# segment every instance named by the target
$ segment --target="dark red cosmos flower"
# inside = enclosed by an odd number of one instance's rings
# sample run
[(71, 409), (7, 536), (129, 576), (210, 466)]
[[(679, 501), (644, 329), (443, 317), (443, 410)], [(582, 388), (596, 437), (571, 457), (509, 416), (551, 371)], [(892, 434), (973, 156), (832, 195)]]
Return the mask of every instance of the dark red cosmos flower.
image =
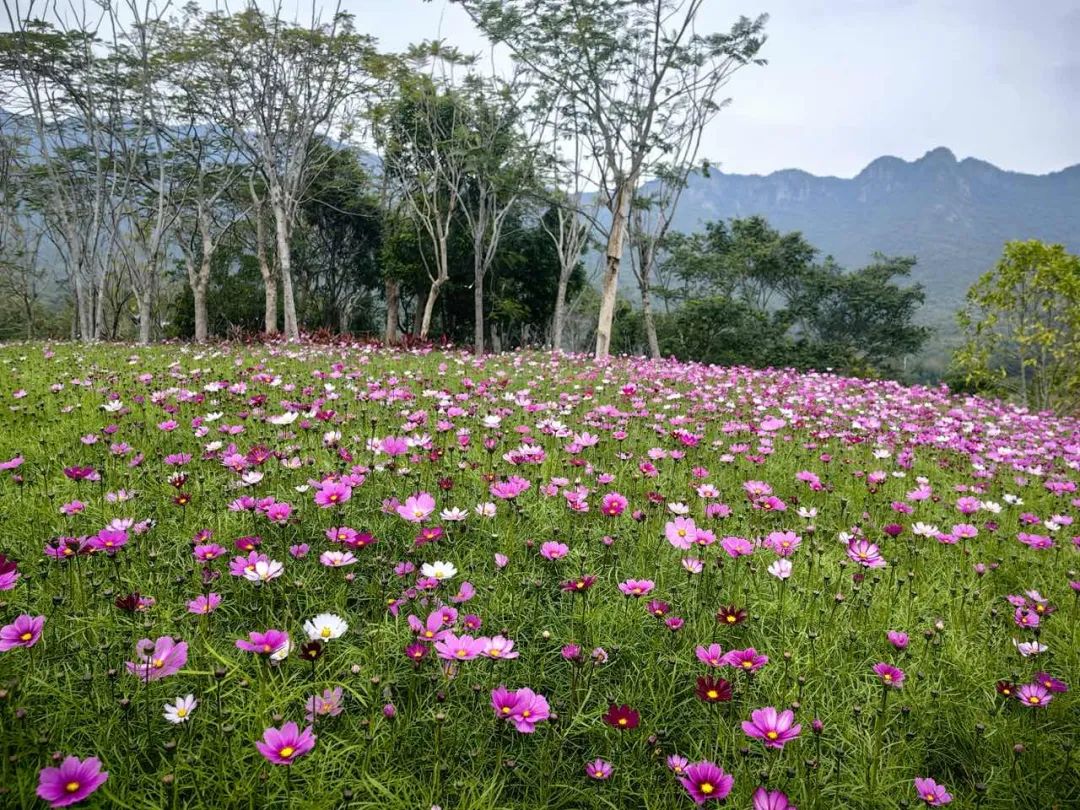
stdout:
[(173, 498), (173, 502), (177, 505), (183, 507), (189, 504), (191, 500), (191, 497), (189, 493), (180, 492), (177, 496)]
[(596, 582), (596, 577), (592, 575), (584, 575), (574, 579), (568, 580), (562, 583), (561, 588), (564, 592), (581, 593), (588, 591)]
[(996, 691), (1004, 697), (1008, 698), (1014, 696), (1017, 688), (1014, 683), (1006, 680), (1001, 680), (996, 683)]
[(723, 607), (716, 613), (716, 619), (718, 623), (727, 626), (734, 626), (739, 624), (746, 620), (747, 616), (747, 612), (734, 604)]
[(622, 705), (610, 704), (608, 711), (602, 717), (603, 722), (612, 727), (621, 730), (628, 730), (636, 728), (639, 724), (640, 716), (638, 712), (632, 709), (627, 705)]
[(116, 597), (114, 601), (115, 606), (119, 609), (128, 612), (136, 612), (140, 607), (140, 595), (137, 591), (130, 594)]
[(708, 703), (726, 702), (732, 700), (732, 688), (730, 683), (722, 678), (713, 679), (707, 676), (697, 677), (695, 694), (701, 700)]

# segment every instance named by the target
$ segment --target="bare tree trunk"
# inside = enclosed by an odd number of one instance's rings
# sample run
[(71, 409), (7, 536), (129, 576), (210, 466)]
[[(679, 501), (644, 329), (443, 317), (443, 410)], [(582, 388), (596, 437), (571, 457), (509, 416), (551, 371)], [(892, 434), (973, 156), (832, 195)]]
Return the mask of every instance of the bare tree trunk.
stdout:
[(661, 359), (661, 354), (654, 319), (651, 307), (650, 295), (648, 282), (646, 280), (641, 286), (643, 320), (651, 359)]
[(473, 293), (474, 303), (474, 350), (477, 355), (482, 355), (484, 351), (485, 341), (483, 302), (484, 288), (484, 269), (479, 258), (476, 258), (474, 266), (474, 289)]
[(291, 265), (291, 250), (286, 213), (280, 198), (281, 192), (271, 188), (271, 206), (275, 221), (276, 242), (282, 285), (282, 298), (284, 321), (284, 332), (288, 340), (299, 340), (299, 330), (297, 321)]
[(102, 272), (96, 281), (94, 309), (93, 318), (94, 338), (98, 340), (104, 340), (106, 336), (106, 326), (104, 314), (105, 304), (105, 288), (107, 280), (107, 272)]
[(195, 330), (195, 341), (198, 343), (205, 343), (208, 338), (207, 284), (200, 282), (192, 287), (194, 306)]
[(427, 295), (420, 325), (419, 337), (423, 340), (427, 340), (429, 336), (431, 323), (435, 306), (437, 301), (440, 289), (444, 282), (444, 280), (441, 276), (432, 282)]
[(617, 294), (618, 278), (626, 232), (626, 225), (629, 214), (632, 194), (636, 183), (636, 176), (630, 176), (620, 186), (612, 210), (612, 219), (606, 251), (606, 258), (600, 307), (597, 328), (595, 356), (598, 360), (609, 355), (612, 328)]
[(422, 304), (418, 297), (416, 310), (413, 316), (412, 333), (415, 338), (420, 338), (422, 333), (423, 325), (422, 313), (427, 311), (427, 302), (431, 294), (430, 288), (424, 295)]
[(394, 278), (387, 278), (385, 282), (386, 312), (386, 320), (385, 343), (390, 346), (397, 341), (399, 328), (400, 286), (399, 280)]
[(557, 352), (562, 351), (562, 343), (566, 314), (566, 297), (569, 279), (573, 269), (572, 265), (568, 266), (564, 264), (560, 269), (558, 282), (553, 320), (552, 349)]
[(138, 296), (139, 324), (139, 336), (138, 340), (140, 345), (149, 345), (151, 339), (152, 297), (148, 294), (143, 294)]

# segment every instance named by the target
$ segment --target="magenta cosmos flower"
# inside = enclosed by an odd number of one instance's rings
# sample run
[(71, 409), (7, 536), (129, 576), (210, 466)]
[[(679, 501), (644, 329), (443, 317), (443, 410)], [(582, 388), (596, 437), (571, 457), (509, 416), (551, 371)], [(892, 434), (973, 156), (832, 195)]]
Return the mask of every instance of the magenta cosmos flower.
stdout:
[(947, 804), (952, 801), (952, 796), (947, 791), (945, 786), (937, 784), (933, 779), (927, 778), (915, 778), (914, 785), (920, 799), (928, 806), (932, 807), (941, 806)]
[(34, 646), (40, 638), (43, 625), (45, 621), (45, 616), (32, 616), (28, 614), (21, 614), (12, 623), (0, 628), (0, 652), (5, 652), (17, 647), (30, 648)]
[(145, 682), (157, 680), (176, 673), (183, 667), (187, 660), (188, 648), (186, 642), (175, 642), (171, 637), (165, 636), (153, 641), (144, 638), (137, 643), (136, 650), (140, 659), (138, 663), (127, 661), (126, 666), (130, 673), (136, 675)]
[(709, 761), (700, 761), (686, 767), (684, 776), (680, 777), (679, 781), (696, 804), (702, 805), (711, 800), (719, 801), (725, 799), (731, 791), (734, 783), (734, 777), (725, 773), (721, 767)]
[(612, 776), (613, 770), (613, 766), (608, 762), (602, 759), (598, 758), (594, 760), (586, 763), (585, 768), (587, 775), (592, 779), (599, 781), (603, 781), (608, 779)]
[(238, 639), (234, 645), (239, 649), (261, 655), (272, 655), (288, 645), (289, 645), (289, 637), (286, 632), (275, 629), (269, 629), (264, 632), (250, 631), (248, 639)]
[(1039, 683), (1033, 683), (1020, 686), (1017, 691), (1016, 696), (1017, 700), (1021, 703), (1032, 708), (1038, 708), (1045, 707), (1052, 700), (1052, 696), (1049, 690)]
[(352, 488), (344, 484), (336, 482), (328, 482), (320, 486), (317, 490), (314, 497), (315, 503), (322, 508), (331, 508), (345, 503), (350, 500), (352, 493)]
[(905, 677), (904, 672), (898, 668), (883, 662), (873, 665), (873, 670), (885, 687), (901, 688)]
[(655, 588), (655, 583), (650, 580), (638, 580), (630, 579), (623, 582), (618, 585), (620, 592), (629, 597), (640, 598), (650, 593)]
[(491, 704), (497, 718), (509, 720), (514, 723), (516, 729), (522, 733), (531, 733), (535, 730), (536, 724), (547, 719), (550, 715), (550, 707), (545, 697), (528, 688), (519, 689), (514, 692), (501, 685), (491, 692)]
[(778, 790), (770, 791), (763, 787), (758, 787), (752, 796), (752, 810), (796, 810), (782, 791)]
[(310, 725), (301, 732), (295, 722), (287, 722), (279, 729), (271, 727), (264, 730), (263, 740), (256, 743), (257, 750), (271, 763), (281, 765), (292, 765), (296, 759), (308, 753), (314, 748), (316, 737)]
[(769, 659), (763, 654), (758, 654), (755, 648), (748, 648), (744, 650), (733, 650), (728, 652), (723, 659), (724, 663), (738, 670), (749, 672), (756, 672), (766, 665)]
[(750, 721), (742, 721), (742, 728), (748, 736), (762, 740), (767, 747), (782, 749), (786, 743), (798, 737), (801, 731), (801, 725), (794, 723), (794, 715), (792, 711), (788, 710), (778, 713), (774, 707), (766, 707), (752, 712)]
[(109, 773), (101, 770), (101, 762), (95, 756), (82, 760), (74, 756), (67, 756), (58, 767), (47, 767), (41, 770), (36, 794), (53, 808), (65, 807), (84, 800), (97, 790), (108, 779)]

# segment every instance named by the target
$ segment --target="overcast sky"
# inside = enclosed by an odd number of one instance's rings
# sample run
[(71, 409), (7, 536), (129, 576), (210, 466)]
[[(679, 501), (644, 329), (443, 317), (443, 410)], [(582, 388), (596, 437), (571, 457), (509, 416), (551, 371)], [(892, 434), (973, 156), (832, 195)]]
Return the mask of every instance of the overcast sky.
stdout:
[[(883, 153), (913, 160), (936, 146), (948, 146), (959, 158), (978, 157), (1006, 169), (1034, 173), (1057, 171), (1080, 160), (1080, 4), (1075, 0), (725, 0), (706, 0), (700, 30), (726, 30), (737, 16), (769, 12), (768, 39), (763, 54), (770, 64), (738, 72), (726, 89), (733, 102), (710, 126), (702, 152), (727, 172), (766, 173), (787, 167), (848, 178)], [(343, 8), (355, 14), (358, 28), (376, 36), (385, 50), (396, 50), (421, 39), (442, 37), (467, 50), (482, 51), (485, 43), (459, 8), (444, 0), (343, 0)]]

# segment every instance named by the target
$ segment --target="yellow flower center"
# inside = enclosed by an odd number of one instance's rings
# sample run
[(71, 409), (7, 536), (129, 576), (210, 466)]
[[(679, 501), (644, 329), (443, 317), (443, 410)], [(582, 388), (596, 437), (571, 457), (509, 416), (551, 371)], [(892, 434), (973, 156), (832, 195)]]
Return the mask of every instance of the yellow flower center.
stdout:
[(159, 658), (152, 661), (152, 666), (156, 669), (161, 669), (164, 665), (164, 660)]
[(932, 802), (936, 800), (935, 794), (927, 792), (923, 797), (926, 802)]
[(294, 748), (290, 746), (286, 746), (279, 751), (279, 756), (283, 758), (288, 758), (292, 756), (294, 752)]
[(176, 709), (175, 713), (177, 717), (182, 718), (187, 716), (188, 712), (186, 708), (181, 707)]
[(78, 791), (80, 787), (80, 783), (74, 780), (69, 782), (65, 785), (65, 790), (70, 793), (74, 793)]
[(501, 650), (497, 649), (492, 649), (488, 651), (488, 655), (493, 658), (498, 658), (501, 654)]
[(1040, 700), (1038, 696), (1034, 695), (1033, 695), (1029, 697), (1029, 703), (1034, 704), (1038, 704)]
[(766, 733), (766, 737), (770, 740), (776, 740), (779, 735), (776, 731), (771, 730)]
[(501, 708), (502, 714), (506, 715), (510, 714), (511, 710), (509, 706), (505, 706)]
[(752, 666), (752, 661), (746, 660), (741, 664), (744, 669), (750, 669)]
[(321, 636), (324, 638), (329, 638), (331, 635), (331, 630), (328, 626), (321, 629)]
[(527, 718), (531, 716), (532, 712), (529, 710), (525, 710), (521, 713), (523, 718)]
[(718, 699), (718, 693), (715, 689), (711, 689), (707, 691), (707, 697), (711, 699)]
[(709, 795), (714, 792), (715, 788), (710, 782), (704, 782), (700, 785), (699, 789), (702, 794)]
[(736, 617), (733, 615), (728, 615), (725, 620), (729, 623), (733, 623), (736, 621)]
[(617, 723), (621, 726), (623, 726), (627, 725), (627, 721), (628, 722), (626, 718), (619, 718)]
[(32, 637), (33, 634), (30, 632), (25, 632), (19, 637), (23, 641), (29, 641)]

